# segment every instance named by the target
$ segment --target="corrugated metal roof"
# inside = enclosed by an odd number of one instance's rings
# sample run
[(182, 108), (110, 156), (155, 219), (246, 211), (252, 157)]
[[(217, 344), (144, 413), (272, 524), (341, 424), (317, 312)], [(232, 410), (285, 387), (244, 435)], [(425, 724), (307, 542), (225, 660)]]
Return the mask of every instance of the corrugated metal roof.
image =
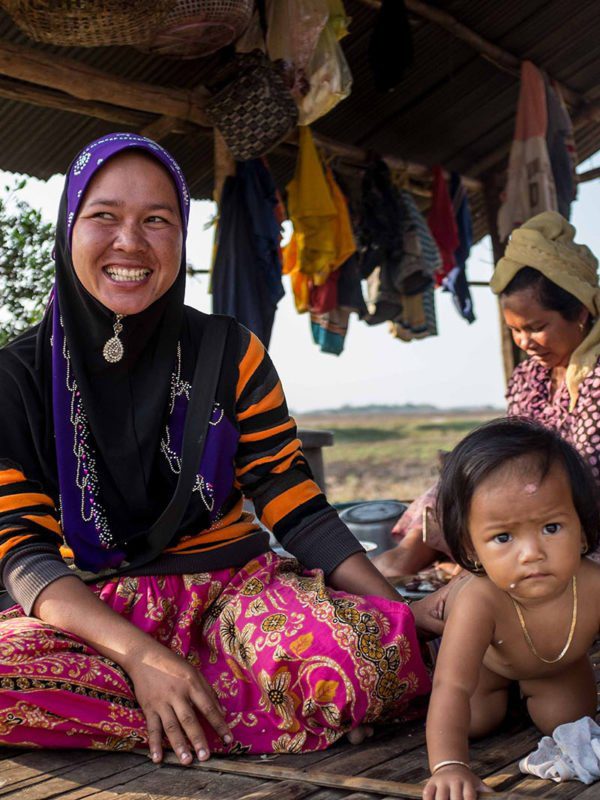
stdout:
[[(346, 8), (352, 19), (350, 34), (341, 42), (355, 79), (351, 96), (315, 124), (315, 130), (336, 140), (430, 166), (436, 163), (479, 178), (477, 164), (491, 153), (508, 151), (513, 131), (518, 88), (518, 77), (481, 57), (473, 48), (434, 23), (413, 18), (414, 61), (393, 93), (375, 91), (367, 52), (376, 11), (357, 0), (346, 0)], [(521, 58), (530, 58), (550, 74), (590, 100), (600, 99), (600, 17), (596, 0), (505, 0), (450, 0), (434, 3), (481, 35)], [(78, 114), (0, 98), (0, 167), (45, 178), (65, 170), (73, 155), (91, 139), (115, 129), (132, 130), (132, 125), (115, 124)], [(64, 48), (36, 44), (23, 35), (4, 12), (0, 12), (0, 41), (25, 44), (45, 52), (63, 55), (114, 75), (167, 87), (193, 88), (215, 77), (222, 57), (218, 54), (202, 59), (178, 60), (146, 54), (130, 47)], [(169, 135), (164, 142), (183, 166), (194, 197), (212, 196), (212, 141), (208, 132)], [(576, 137), (580, 161), (600, 148), (600, 123), (588, 122), (578, 128)], [(288, 147), (270, 155), (273, 172), (283, 186), (294, 169), (294, 152)], [(472, 197), (476, 234), (483, 235), (487, 228), (482, 195)], [(140, 128), (157, 117), (139, 112)]]

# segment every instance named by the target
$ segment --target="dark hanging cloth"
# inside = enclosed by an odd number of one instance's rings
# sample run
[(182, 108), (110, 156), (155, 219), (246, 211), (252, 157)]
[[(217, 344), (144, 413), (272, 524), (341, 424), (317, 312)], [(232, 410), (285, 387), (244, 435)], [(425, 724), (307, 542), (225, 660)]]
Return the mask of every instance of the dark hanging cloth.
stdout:
[(467, 192), (458, 174), (453, 171), (450, 181), (450, 193), (459, 240), (459, 244), (454, 253), (455, 265), (443, 279), (442, 284), (444, 290), (451, 292), (454, 303), (459, 313), (467, 322), (471, 323), (475, 321), (474, 309), (466, 273), (466, 264), (473, 241), (472, 222)]
[(357, 233), (360, 245), (361, 276), (366, 279), (376, 267), (396, 263), (402, 258), (403, 248), (402, 227), (403, 213), (398, 191), (392, 182), (389, 169), (383, 160), (377, 159), (367, 169), (363, 178), (361, 189), (361, 198)]
[(383, 0), (376, 19), (368, 50), (369, 62), (373, 71), (375, 87), (380, 91), (385, 92), (393, 90), (401, 80), (407, 68), (411, 66), (413, 61), (413, 46), (411, 30), (407, 12), (403, 0)]
[(280, 229), (274, 212), (278, 201), (272, 177), (261, 159), (237, 163), (236, 175), (226, 178), (222, 194), (216, 253), (212, 280), (213, 312), (231, 315), (257, 335), (266, 348), (269, 344), (277, 305), (284, 294), (281, 278), (281, 264), (279, 246)]
[(570, 220), (570, 208), (577, 195), (577, 188), (575, 167), (577, 162), (572, 123), (566, 108), (558, 92), (551, 84), (546, 75), (545, 82), (547, 113), (547, 124), (546, 143), (556, 190), (558, 210), (563, 217)]

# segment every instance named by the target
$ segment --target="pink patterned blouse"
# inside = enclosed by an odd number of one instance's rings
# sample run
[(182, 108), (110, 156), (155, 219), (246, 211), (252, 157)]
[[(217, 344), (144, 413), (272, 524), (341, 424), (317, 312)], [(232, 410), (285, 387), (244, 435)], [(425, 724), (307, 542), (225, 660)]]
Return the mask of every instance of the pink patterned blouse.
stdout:
[(561, 385), (551, 400), (551, 378), (550, 371), (531, 358), (516, 367), (509, 382), (507, 393), (507, 414), (511, 416), (518, 415), (526, 417), (556, 431), (576, 448), (589, 464), (596, 480), (600, 486), (600, 359), (591, 374), (581, 382), (577, 401), (573, 412), (569, 411), (569, 397), (566, 384)]

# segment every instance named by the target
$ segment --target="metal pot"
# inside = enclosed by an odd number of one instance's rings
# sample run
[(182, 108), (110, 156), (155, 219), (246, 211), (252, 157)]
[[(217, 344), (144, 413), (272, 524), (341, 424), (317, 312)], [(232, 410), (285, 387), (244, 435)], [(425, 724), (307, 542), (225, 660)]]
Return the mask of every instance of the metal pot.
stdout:
[(391, 532), (394, 525), (407, 508), (405, 504), (395, 500), (383, 500), (363, 502), (340, 511), (340, 519), (344, 522), (359, 541), (366, 541), (373, 542), (377, 545), (376, 549), (368, 553), (370, 558), (392, 548), (396, 544)]

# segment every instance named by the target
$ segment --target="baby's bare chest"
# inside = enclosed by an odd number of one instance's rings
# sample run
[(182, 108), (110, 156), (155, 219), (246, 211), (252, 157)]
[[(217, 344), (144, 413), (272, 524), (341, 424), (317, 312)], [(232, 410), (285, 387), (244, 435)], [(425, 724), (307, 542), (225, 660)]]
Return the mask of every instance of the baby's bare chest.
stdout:
[(584, 656), (592, 645), (598, 634), (597, 621), (587, 617), (585, 613), (578, 614), (573, 631), (571, 632), (572, 620), (557, 620), (555, 625), (529, 623), (521, 624), (515, 612), (514, 615), (507, 614), (496, 624), (495, 635), (484, 657), (484, 665), (492, 671), (510, 680), (524, 680), (549, 676), (557, 674)]

